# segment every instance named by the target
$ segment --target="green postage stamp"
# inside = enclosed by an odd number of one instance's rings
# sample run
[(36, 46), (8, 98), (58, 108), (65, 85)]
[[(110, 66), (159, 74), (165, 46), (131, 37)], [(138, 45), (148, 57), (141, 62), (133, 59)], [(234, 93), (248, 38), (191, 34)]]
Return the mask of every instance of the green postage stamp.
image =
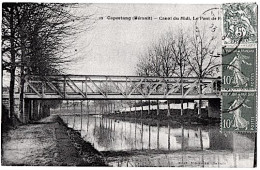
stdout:
[(236, 49), (229, 48), (224, 50), (228, 54), (222, 58), (222, 66), (223, 64), (222, 71), (222, 89), (255, 89), (256, 81), (255, 83), (256, 77), (256, 50), (255, 48), (251, 49), (242, 48)]
[(257, 37), (258, 32), (257, 27), (257, 5), (254, 3), (233, 3), (231, 4), (223, 4), (222, 8), (223, 12), (222, 59), (222, 85), (221, 89), (222, 93), (222, 103), (221, 128), (222, 132), (228, 131), (231, 132), (256, 132), (257, 128), (257, 106), (256, 102), (257, 94)]
[(238, 131), (255, 132), (256, 130), (256, 93), (254, 92), (223, 92), (222, 94), (223, 98), (222, 107), (222, 123), (221, 125), (222, 131)]

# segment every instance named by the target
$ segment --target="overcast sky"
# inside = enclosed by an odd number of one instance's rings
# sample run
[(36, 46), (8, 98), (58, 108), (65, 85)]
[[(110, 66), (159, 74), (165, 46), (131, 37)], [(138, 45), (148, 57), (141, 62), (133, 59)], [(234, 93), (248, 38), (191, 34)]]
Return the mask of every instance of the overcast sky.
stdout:
[[(185, 20), (170, 20), (168, 21), (156, 19), (145, 21), (137, 20), (139, 21), (129, 20), (108, 20), (107, 16), (116, 17), (150, 16), (154, 18), (165, 17), (197, 17), (201, 16), (203, 12), (211, 8), (220, 7), (220, 5), (168, 5), (166, 4), (162, 5), (154, 4), (150, 5), (144, 4), (93, 4), (80, 11), (90, 12), (88, 11), (94, 12), (96, 18), (103, 17), (104, 19), (99, 21), (94, 25), (93, 29), (83, 34), (78, 38), (76, 43), (72, 48), (71, 52), (80, 60), (75, 63), (70, 65), (66, 73), (75, 74), (82, 74), (95, 75), (99, 74), (106, 75), (135, 75), (135, 70), (139, 55), (147, 50), (147, 47), (153, 42), (157, 40), (162, 34), (170, 29), (174, 31), (180, 28), (192, 28), (195, 23), (193, 20), (183, 21)], [(208, 11), (207, 16), (211, 15)]]

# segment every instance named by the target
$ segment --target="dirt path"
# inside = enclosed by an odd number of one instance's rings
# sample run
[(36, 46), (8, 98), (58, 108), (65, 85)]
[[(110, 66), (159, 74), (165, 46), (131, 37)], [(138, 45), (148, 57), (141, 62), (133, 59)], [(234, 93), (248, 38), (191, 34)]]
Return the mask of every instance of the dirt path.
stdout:
[(83, 153), (81, 149), (74, 147), (80, 144), (75, 144), (75, 140), (71, 138), (74, 132), (63, 124), (58, 116), (51, 116), (33, 124), (23, 125), (2, 135), (2, 165), (18, 165), (41, 166), (78, 166), (105, 165), (101, 155), (98, 155), (98, 152), (92, 148), (90, 144), (83, 147), (91, 148), (87, 152)]

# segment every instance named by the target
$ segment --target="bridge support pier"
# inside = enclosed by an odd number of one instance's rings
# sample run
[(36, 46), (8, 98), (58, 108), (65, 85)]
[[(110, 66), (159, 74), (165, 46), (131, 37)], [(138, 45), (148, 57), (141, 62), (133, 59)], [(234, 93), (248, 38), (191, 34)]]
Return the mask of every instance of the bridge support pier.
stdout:
[(34, 100), (24, 99), (23, 106), (23, 115), (21, 115), (20, 119), (23, 123), (27, 123), (32, 120), (38, 120), (42, 118), (46, 117), (50, 115), (50, 108), (47, 104), (42, 101), (38, 100)]
[(23, 104), (23, 115), (21, 115), (22, 117), (22, 122), (24, 123), (28, 123), (29, 121), (29, 114), (31, 114), (31, 101), (26, 99), (24, 99)]
[(208, 102), (208, 117), (215, 118), (220, 118), (220, 99), (209, 99)]
[(38, 112), (37, 105), (37, 101), (36, 100), (32, 100), (32, 120), (36, 120), (37, 118), (37, 112), (38, 114), (37, 110)]

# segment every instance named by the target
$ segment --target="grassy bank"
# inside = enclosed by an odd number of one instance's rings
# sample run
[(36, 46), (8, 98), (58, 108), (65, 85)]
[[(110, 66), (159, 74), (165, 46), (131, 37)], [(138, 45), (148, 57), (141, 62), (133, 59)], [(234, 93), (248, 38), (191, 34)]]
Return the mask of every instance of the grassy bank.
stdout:
[(138, 111), (126, 112), (120, 113), (108, 114), (104, 114), (103, 116), (121, 120), (142, 122), (142, 123), (154, 126), (158, 124), (167, 126), (169, 124), (173, 126), (188, 125), (219, 125), (221, 119), (217, 118), (210, 118), (205, 115), (207, 115), (207, 111), (206, 109), (202, 109), (202, 114), (200, 115), (194, 113), (194, 110), (185, 110), (181, 116), (180, 110), (171, 110), (170, 114), (171, 115), (167, 116), (167, 110), (160, 110), (160, 112), (158, 116), (156, 110), (151, 110), (149, 114), (148, 115), (148, 111), (142, 111), (144, 112)]
[(103, 154), (102, 154), (97, 150), (93, 147), (91, 143), (87, 142), (81, 138), (81, 136), (80, 132), (68, 127), (64, 121), (58, 116), (57, 120), (62, 126), (66, 127), (68, 136), (71, 141), (76, 149), (79, 155), (84, 161), (82, 165), (78, 165), (81, 166), (107, 166), (104, 159)]
[(82, 139), (80, 133), (70, 128), (69, 129), (59, 116), (50, 116), (39, 121), (24, 125), (19, 126), (15, 129), (11, 129), (2, 134), (2, 146), (1, 144), (2, 152), (2, 165), (9, 166), (19, 165), (20, 166), (107, 166), (103, 154), (96, 150), (91, 144), (87, 142)]

